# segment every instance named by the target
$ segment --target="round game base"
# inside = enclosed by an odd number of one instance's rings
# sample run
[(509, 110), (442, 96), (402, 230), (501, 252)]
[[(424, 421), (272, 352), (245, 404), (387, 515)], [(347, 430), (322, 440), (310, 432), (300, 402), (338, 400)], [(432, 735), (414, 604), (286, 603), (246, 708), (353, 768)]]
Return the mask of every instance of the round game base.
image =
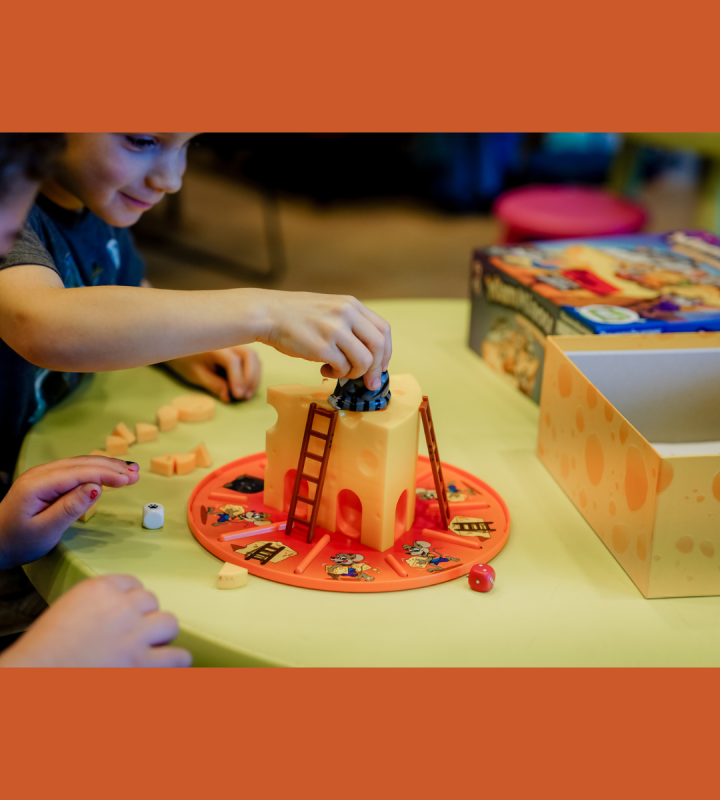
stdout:
[(313, 542), (307, 544), (305, 527), (295, 526), (289, 536), (276, 525), (286, 521), (287, 512), (265, 506), (262, 482), (267, 461), (265, 453), (258, 453), (234, 461), (213, 471), (195, 487), (188, 502), (188, 523), (194, 535), (201, 545), (220, 559), (245, 567), (253, 574), (271, 580), (310, 589), (346, 592), (383, 592), (418, 588), (450, 580), (466, 574), (474, 564), (489, 562), (504, 546), (509, 535), (510, 517), (503, 499), (488, 485), (466, 472), (449, 464), (442, 464), (450, 502), (450, 517), (457, 531), (443, 530), (437, 500), (433, 499), (434, 485), (429, 458), (418, 456), (416, 512), (413, 527), (398, 537), (390, 549), (381, 553), (362, 544), (358, 538), (316, 526)]

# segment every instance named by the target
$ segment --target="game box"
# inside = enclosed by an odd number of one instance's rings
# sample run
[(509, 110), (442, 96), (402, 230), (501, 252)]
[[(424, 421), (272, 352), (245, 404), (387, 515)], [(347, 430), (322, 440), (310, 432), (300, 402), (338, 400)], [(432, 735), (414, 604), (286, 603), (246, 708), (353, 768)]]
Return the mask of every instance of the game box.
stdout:
[[(545, 466), (646, 598), (720, 595), (720, 586), (720, 390), (720, 332), (678, 334), (550, 337), (547, 343), (541, 401), (537, 454)], [(576, 535), (587, 535), (578, 527)]]
[(546, 343), (548, 335), (573, 335), (720, 331), (720, 239), (705, 232), (678, 231), (666, 234), (646, 234), (494, 246), (474, 251), (471, 268), (471, 318), (469, 346), (485, 359), (487, 363), (528, 396), (539, 403)]

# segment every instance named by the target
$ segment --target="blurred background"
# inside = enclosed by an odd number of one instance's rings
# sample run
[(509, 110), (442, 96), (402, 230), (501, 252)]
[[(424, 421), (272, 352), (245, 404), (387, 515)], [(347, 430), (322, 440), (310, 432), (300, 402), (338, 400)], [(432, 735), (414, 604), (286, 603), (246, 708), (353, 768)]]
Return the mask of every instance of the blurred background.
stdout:
[(188, 169), (181, 193), (165, 199), (134, 228), (138, 244), (147, 261), (149, 282), (160, 288), (211, 289), (253, 285), (279, 289), (352, 294), (362, 299), (402, 297), (467, 297), (471, 250), (508, 239), (508, 222), (498, 218), (499, 200), (524, 186), (592, 187), (611, 198), (624, 198), (642, 211), (644, 232), (699, 228), (720, 233), (720, 134), (524, 133), (424, 134), (202, 134), (190, 148)]

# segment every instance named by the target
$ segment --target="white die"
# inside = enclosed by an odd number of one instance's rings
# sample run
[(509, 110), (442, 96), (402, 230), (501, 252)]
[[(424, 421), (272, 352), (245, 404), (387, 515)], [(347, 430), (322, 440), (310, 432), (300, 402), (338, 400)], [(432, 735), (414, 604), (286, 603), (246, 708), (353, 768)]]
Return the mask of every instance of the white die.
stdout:
[(164, 508), (162, 505), (155, 503), (145, 504), (143, 508), (143, 527), (153, 530), (162, 528), (164, 524)]

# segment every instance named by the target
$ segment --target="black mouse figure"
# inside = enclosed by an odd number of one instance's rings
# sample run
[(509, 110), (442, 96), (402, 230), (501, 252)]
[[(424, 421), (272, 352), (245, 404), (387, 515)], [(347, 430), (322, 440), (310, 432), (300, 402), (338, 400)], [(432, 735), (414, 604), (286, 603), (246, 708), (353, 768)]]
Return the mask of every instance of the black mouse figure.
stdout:
[(381, 378), (381, 386), (376, 390), (366, 389), (363, 378), (351, 379), (344, 378), (339, 379), (332, 395), (328, 396), (328, 401), (332, 407), (338, 410), (359, 411), (376, 411), (385, 409), (391, 398), (388, 372), (383, 372)]

